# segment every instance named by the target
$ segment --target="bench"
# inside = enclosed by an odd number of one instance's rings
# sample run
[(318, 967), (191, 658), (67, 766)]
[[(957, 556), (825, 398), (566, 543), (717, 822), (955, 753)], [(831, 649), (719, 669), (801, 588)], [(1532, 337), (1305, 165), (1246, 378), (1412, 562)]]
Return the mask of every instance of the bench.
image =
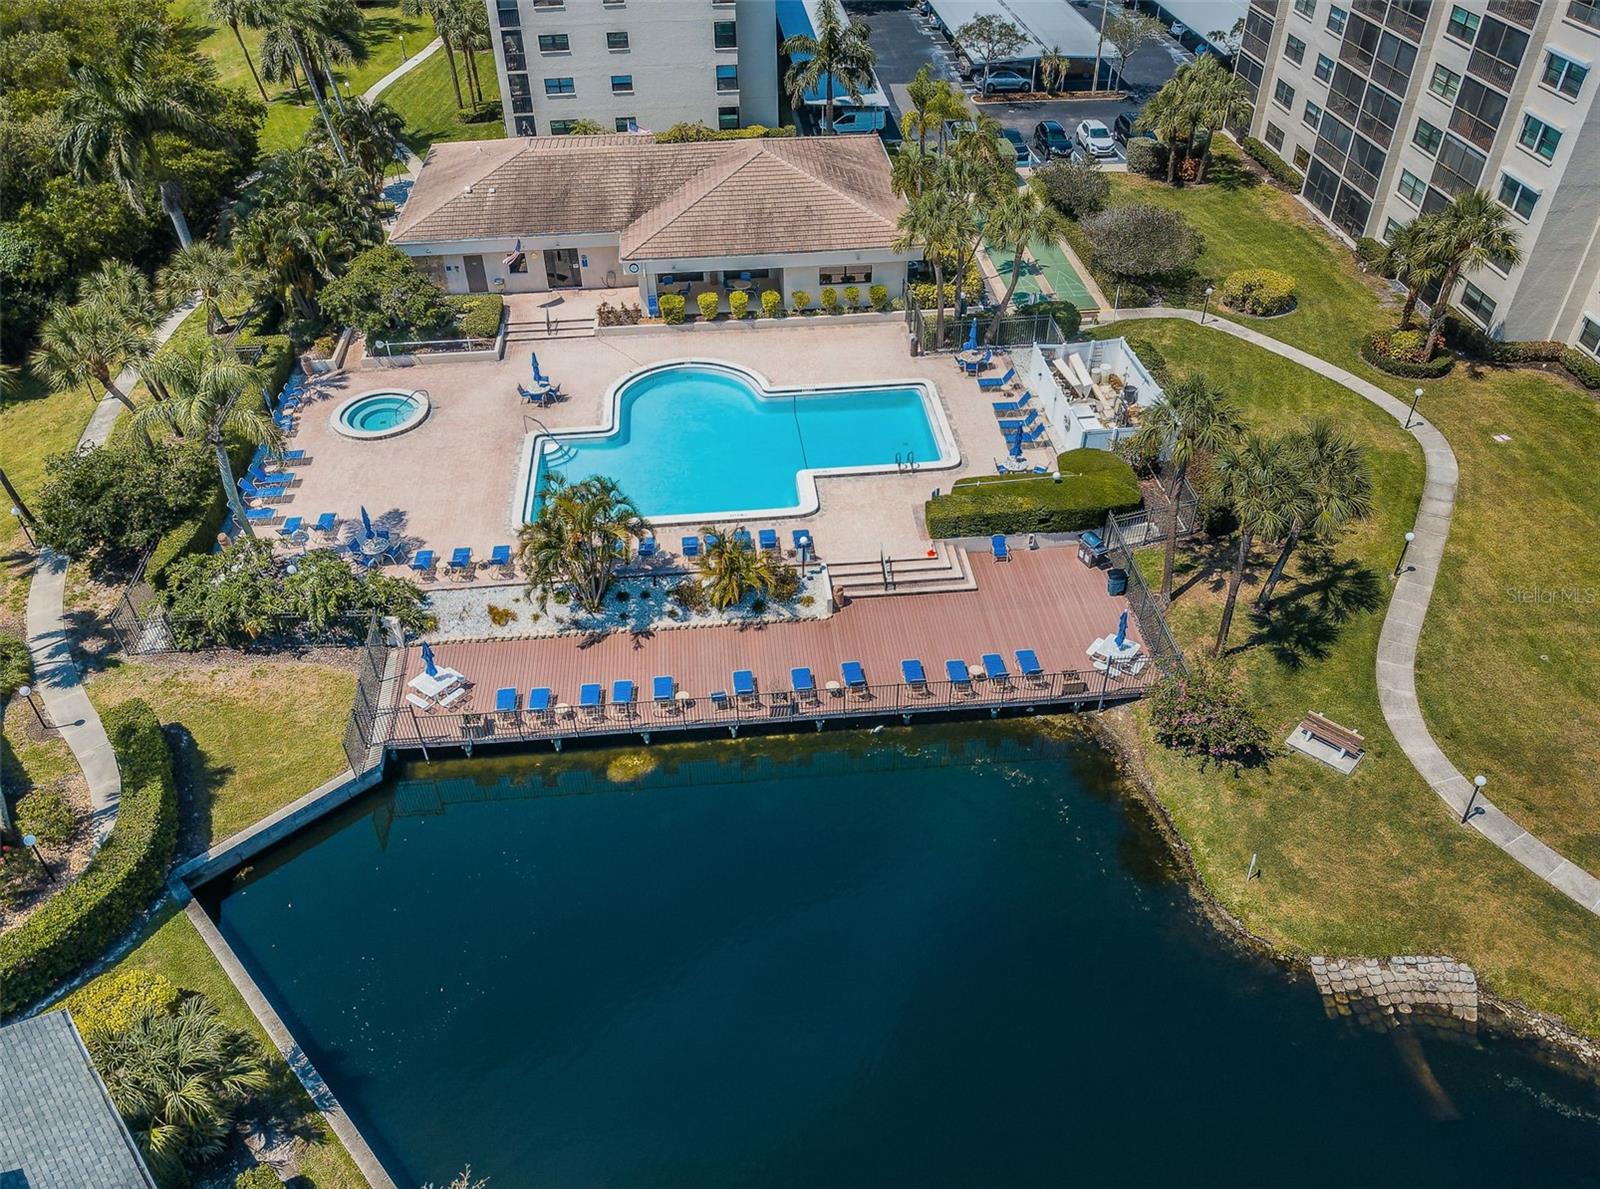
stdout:
[(1356, 731), (1333, 722), (1318, 712), (1311, 712), (1299, 723), (1298, 730), (1310, 737), (1334, 747), (1343, 755), (1358, 760), (1365, 754), (1364, 737)]

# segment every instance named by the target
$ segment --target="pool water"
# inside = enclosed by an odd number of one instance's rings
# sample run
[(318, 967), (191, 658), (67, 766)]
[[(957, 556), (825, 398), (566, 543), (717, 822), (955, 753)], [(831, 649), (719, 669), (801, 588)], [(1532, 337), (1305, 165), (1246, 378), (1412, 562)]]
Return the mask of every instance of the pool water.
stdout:
[(410, 394), (396, 392), (374, 394), (355, 401), (340, 414), (340, 420), (348, 428), (361, 433), (374, 434), (397, 428), (416, 418), (421, 404)]
[(1129, 797), (1111, 758), (1089, 740), (1019, 720), (500, 756), (417, 764), (201, 894), (219, 927), (399, 1185), (442, 1184), (468, 1163), (496, 1189), (530, 1186), (1246, 1186), (1600, 1186), (1600, 1090), (1540, 1066), (1523, 1046), (1494, 1036), (1376, 1035), (1328, 1018), (1311, 982), (1234, 948), (1198, 916), (1145, 810)]
[[(560, 435), (557, 448), (537, 461), (538, 477), (557, 472), (574, 481), (598, 474), (614, 479), (648, 519), (667, 519), (746, 512), (811, 511), (811, 487), (800, 480), (800, 472), (894, 467), (897, 459), (913, 456), (924, 465), (936, 464), (942, 455), (930, 411), (934, 399), (919, 385), (761, 393), (750, 378), (732, 369), (696, 364), (661, 367), (624, 384), (619, 393), (614, 430), (604, 435)], [(537, 483), (530, 486), (529, 519), (537, 507)]]

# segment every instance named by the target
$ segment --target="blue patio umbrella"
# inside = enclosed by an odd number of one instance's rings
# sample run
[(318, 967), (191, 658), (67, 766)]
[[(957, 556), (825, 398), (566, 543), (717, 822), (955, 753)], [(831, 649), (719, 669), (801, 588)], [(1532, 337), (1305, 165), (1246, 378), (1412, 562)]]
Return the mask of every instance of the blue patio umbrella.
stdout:
[(436, 666), (434, 652), (430, 644), (424, 642), (421, 646), (420, 653), (423, 661), (425, 674), (430, 677), (437, 676), (438, 671)]
[(978, 328), (978, 319), (974, 317), (971, 323), (968, 336), (963, 349), (968, 350), (975, 350), (977, 346)]
[(1119, 627), (1114, 641), (1115, 645), (1119, 650), (1124, 647), (1126, 640), (1126, 635), (1128, 624), (1128, 612), (1124, 609), (1119, 618)]
[(360, 507), (360, 517), (363, 527), (365, 537), (369, 539), (374, 536), (374, 532), (371, 519), (364, 505)]

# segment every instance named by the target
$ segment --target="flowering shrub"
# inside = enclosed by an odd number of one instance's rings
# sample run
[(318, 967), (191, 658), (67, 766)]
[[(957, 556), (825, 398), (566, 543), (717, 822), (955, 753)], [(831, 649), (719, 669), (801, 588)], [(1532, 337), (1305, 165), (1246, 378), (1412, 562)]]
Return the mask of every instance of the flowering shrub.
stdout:
[(663, 321), (670, 325), (681, 324), (685, 318), (685, 300), (682, 295), (673, 293), (660, 295), (658, 305)]
[(1198, 661), (1187, 675), (1171, 675), (1161, 678), (1149, 696), (1151, 719), (1157, 740), (1166, 747), (1216, 763), (1240, 765), (1260, 764), (1267, 758), (1270, 736), (1255, 710), (1225, 670), (1213, 664)]
[(1425, 354), (1428, 334), (1422, 329), (1389, 329), (1375, 332), (1362, 341), (1361, 355), (1370, 363), (1388, 373), (1409, 378), (1430, 378), (1443, 375), (1451, 369), (1455, 358), (1448, 353), (1441, 353), (1430, 359)]
[(716, 293), (707, 291), (698, 295), (697, 300), (701, 318), (708, 321), (714, 320), (718, 314), (719, 304), (719, 298)]
[(796, 312), (803, 314), (811, 304), (811, 295), (806, 291), (796, 289), (792, 294), (792, 299)]
[(731, 316), (736, 320), (741, 320), (746, 317), (750, 298), (749, 292), (741, 290), (733, 290), (729, 296), (729, 300)]
[(838, 291), (832, 286), (822, 288), (821, 295), (821, 307), (830, 314), (838, 312)]
[(1268, 316), (1286, 312), (1295, 305), (1296, 283), (1294, 277), (1266, 267), (1233, 271), (1224, 279), (1220, 291), (1221, 301), (1230, 308), (1250, 315)]
[(851, 310), (858, 308), (861, 302), (861, 291), (858, 285), (849, 285), (843, 288), (843, 297), (846, 307)]
[(776, 318), (779, 314), (782, 304), (782, 294), (772, 289), (761, 292), (760, 300), (762, 315), (768, 318)]

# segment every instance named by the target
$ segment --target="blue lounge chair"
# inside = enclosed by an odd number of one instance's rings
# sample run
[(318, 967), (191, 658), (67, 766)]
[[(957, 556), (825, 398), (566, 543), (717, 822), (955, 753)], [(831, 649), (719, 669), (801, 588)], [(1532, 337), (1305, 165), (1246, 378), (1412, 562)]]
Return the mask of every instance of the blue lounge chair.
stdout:
[(741, 548), (754, 550), (755, 546), (755, 542), (748, 530), (742, 528), (735, 531), (733, 538), (737, 546)]
[(447, 569), (452, 573), (470, 577), (473, 568), (471, 547), (458, 547), (453, 550)]
[(727, 709), (729, 705), (729, 697), (726, 691), (720, 690), (715, 690), (710, 693), (709, 697), (714, 709), (723, 710)]
[(510, 576), (512, 569), (511, 546), (502, 544), (493, 547), (488, 563), (492, 567), (498, 570), (501, 576)]
[(1047, 431), (1047, 425), (1042, 421), (1038, 421), (1031, 426), (1008, 437), (1010, 441), (1018, 445), (1031, 444), (1044, 437)]
[(1034, 650), (1030, 649), (1020, 649), (1014, 652), (1020, 672), (1023, 676), (1029, 678), (1043, 677), (1043, 669)]
[(320, 513), (312, 528), (320, 534), (330, 534), (335, 530), (337, 523), (337, 515), (332, 512)]
[(643, 538), (640, 542), (638, 548), (638, 556), (641, 560), (653, 557), (657, 554), (658, 550), (657, 540), (652, 536)]
[(259, 500), (265, 503), (279, 502), (287, 498), (287, 489), (280, 486), (258, 486), (247, 477), (239, 481), (240, 490), (249, 498)]
[(247, 471), (247, 476), (259, 486), (288, 486), (297, 481), (297, 477), (287, 472), (278, 471), (268, 472), (263, 468), (253, 464)]
[(791, 687), (796, 694), (814, 694), (816, 689), (814, 678), (812, 672), (809, 667), (800, 666), (791, 669)]
[(1030, 410), (1021, 418), (1006, 418), (1000, 420), (999, 425), (1003, 432), (1009, 435), (1014, 435), (1041, 423), (1036, 410)]
[(635, 684), (632, 680), (620, 679), (613, 682), (611, 699), (614, 706), (619, 707), (624, 715), (632, 715), (636, 689)]
[(602, 686), (598, 683), (584, 683), (580, 689), (580, 708), (598, 713), (603, 711), (603, 693)]
[(992, 349), (986, 347), (980, 359), (962, 365), (965, 371), (970, 375), (976, 375), (989, 365), (992, 359), (993, 353)]
[(983, 654), (981, 659), (986, 675), (990, 680), (1002, 683), (1009, 682), (1010, 674), (1002, 657), (996, 653)]
[(791, 534), (793, 543), (797, 553), (810, 552), (811, 556), (815, 558), (815, 543), (813, 535), (807, 529), (794, 529)]
[(977, 380), (980, 391), (990, 391), (1002, 388), (1015, 377), (1015, 367), (1011, 367), (1000, 377), (984, 377)]
[(661, 317), (657, 298), (654, 294), (647, 296), (647, 313), (650, 318), (657, 319)]
[(551, 708), (552, 692), (549, 687), (535, 687), (528, 693), (527, 708), (529, 712), (547, 716)]
[(548, 403), (547, 399), (551, 393), (548, 385), (532, 390), (519, 383), (517, 389), (520, 396), (525, 402), (543, 406)]
[(847, 687), (858, 692), (867, 690), (867, 682), (862, 664), (856, 661), (842, 662), (841, 669), (844, 682)]
[(517, 711), (518, 690), (514, 688), (507, 687), (498, 689), (496, 695), (495, 710), (500, 713)]
[(247, 522), (253, 525), (262, 525), (269, 524), (277, 518), (279, 514), (274, 508), (247, 508), (246, 513)]
[(301, 449), (279, 450), (270, 455), (273, 460), (284, 465), (301, 465), (310, 461), (308, 451)]
[(424, 549), (416, 552), (410, 562), (409, 568), (414, 572), (420, 575), (428, 575), (432, 573), (435, 563), (435, 552), (430, 549)]
[(993, 557), (996, 562), (1010, 561), (1009, 549), (1004, 534), (996, 534), (991, 537), (991, 548)]
[(756, 683), (752, 671), (745, 669), (733, 671), (732, 678), (733, 689), (736, 696), (743, 698), (755, 698), (757, 694)]
[(946, 664), (947, 679), (960, 691), (971, 692), (971, 678), (969, 669), (965, 661), (957, 659), (947, 659)]
[(1014, 401), (992, 403), (992, 408), (996, 414), (1021, 413), (1030, 405), (1032, 398), (1032, 393), (1026, 390), (1021, 397)]
[(709, 532), (705, 534), (704, 541), (705, 546), (708, 550), (715, 547), (721, 538), (721, 534)]
[(758, 538), (761, 551), (776, 551), (779, 547), (777, 534), (775, 530), (769, 528), (759, 530)]
[(652, 699), (660, 706), (675, 705), (677, 683), (673, 677), (666, 675), (658, 675), (652, 679)]
[(920, 659), (911, 658), (901, 660), (901, 668), (903, 680), (905, 684), (914, 688), (926, 688), (926, 677), (924, 667)]
[(699, 557), (701, 553), (701, 542), (698, 536), (684, 536), (681, 540), (681, 548), (683, 556), (687, 558)]

